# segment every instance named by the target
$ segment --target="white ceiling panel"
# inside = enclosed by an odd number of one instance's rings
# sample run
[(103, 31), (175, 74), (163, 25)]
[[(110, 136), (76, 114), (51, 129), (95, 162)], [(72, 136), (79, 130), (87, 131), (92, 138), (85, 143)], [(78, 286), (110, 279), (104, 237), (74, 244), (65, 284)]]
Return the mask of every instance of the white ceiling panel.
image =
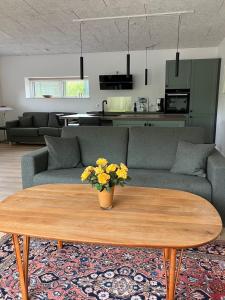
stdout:
[[(186, 15), (182, 17), (180, 43), (181, 48), (217, 46), (225, 36), (225, 0), (121, 0), (0, 0), (0, 55), (25, 55), (53, 53), (80, 53), (79, 24), (73, 22), (73, 18), (80, 18), (112, 16), (135, 14), (153, 13), (182, 10), (193, 10), (196, 12), (192, 15)], [(130, 50), (144, 50), (146, 46), (155, 45), (154, 49), (167, 49), (176, 47), (178, 16), (169, 16), (165, 17), (154, 17), (146, 19), (132, 19), (130, 29)], [(83, 25), (83, 46), (85, 52), (118, 51), (127, 50), (127, 20), (109, 20), (105, 21), (87, 22)]]

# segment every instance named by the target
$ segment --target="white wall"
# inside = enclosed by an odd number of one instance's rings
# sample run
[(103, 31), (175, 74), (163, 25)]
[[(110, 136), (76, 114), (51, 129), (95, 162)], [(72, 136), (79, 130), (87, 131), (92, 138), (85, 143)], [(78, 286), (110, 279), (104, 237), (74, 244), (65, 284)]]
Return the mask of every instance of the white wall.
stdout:
[(221, 68), (220, 86), (219, 93), (218, 111), (217, 118), (217, 122), (216, 141), (217, 147), (219, 151), (223, 153), (224, 157), (225, 155), (225, 38), (222, 43), (219, 45), (218, 50), (218, 57), (222, 57)]
[[(133, 90), (127, 91), (103, 91), (99, 90), (98, 74), (113, 74), (117, 71), (124, 74), (126, 69), (126, 52), (119, 52), (97, 53), (84, 54), (85, 64), (85, 75), (88, 75), (90, 80), (90, 99), (74, 99), (64, 100), (60, 99), (50, 100), (25, 99), (24, 81), (24, 77), (49, 76), (56, 76), (79, 75), (79, 55), (52, 55), (30, 56), (6, 56), (0, 58), (0, 85), (2, 96), (3, 104), (14, 108), (14, 112), (9, 112), (7, 118), (12, 119), (26, 111), (66, 111), (83, 112), (102, 109), (96, 106), (104, 99), (109, 96), (131, 96), (135, 101), (137, 96), (147, 96), (153, 99), (160, 97), (164, 97), (165, 81), (165, 64), (166, 60), (175, 58), (175, 50), (157, 50), (150, 51), (149, 60), (149, 66), (152, 72), (151, 85), (145, 86), (144, 81), (145, 55), (145, 51), (139, 51), (131, 52), (131, 73), (134, 74), (135, 86)], [(202, 58), (210, 58), (217, 57), (217, 48), (197, 48), (193, 49), (187, 49), (181, 50), (181, 59)]]

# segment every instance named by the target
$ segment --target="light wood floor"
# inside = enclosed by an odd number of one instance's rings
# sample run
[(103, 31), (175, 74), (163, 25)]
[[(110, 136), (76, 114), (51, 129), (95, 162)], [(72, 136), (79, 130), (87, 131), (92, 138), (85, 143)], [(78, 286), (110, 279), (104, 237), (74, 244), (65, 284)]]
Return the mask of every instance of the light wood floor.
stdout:
[[(20, 162), (23, 155), (33, 150), (40, 148), (40, 146), (28, 145), (11, 145), (0, 143), (0, 200), (2, 200), (6, 197), (22, 189), (21, 172)], [(2, 235), (0, 232), (0, 236)]]
[[(6, 197), (11, 194), (15, 193), (17, 191), (22, 189), (21, 178), (21, 169), (20, 165), (21, 157), (25, 154), (33, 150), (40, 148), (40, 146), (28, 145), (11, 145), (0, 143), (0, 201)], [(220, 238), (225, 239), (225, 227)]]

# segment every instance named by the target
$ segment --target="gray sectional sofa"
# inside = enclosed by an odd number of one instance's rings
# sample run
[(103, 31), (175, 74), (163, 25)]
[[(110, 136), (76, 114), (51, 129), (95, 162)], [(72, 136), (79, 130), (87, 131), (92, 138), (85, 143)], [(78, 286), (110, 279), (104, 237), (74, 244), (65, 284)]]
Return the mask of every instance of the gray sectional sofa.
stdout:
[(194, 143), (205, 143), (204, 129), (191, 127), (179, 128), (136, 127), (129, 128), (117, 127), (64, 127), (62, 130), (62, 137), (77, 137), (79, 142), (81, 157), (81, 163), (79, 167), (68, 169), (48, 170), (48, 151), (46, 147), (32, 152), (22, 157), (22, 180), (24, 188), (47, 183), (80, 183), (80, 176), (84, 167), (94, 164), (98, 157), (105, 157), (111, 162), (117, 163), (122, 162), (126, 163), (129, 168), (129, 174), (132, 179), (129, 183), (131, 185), (177, 189), (187, 191), (201, 196), (211, 201), (219, 212), (225, 223), (225, 158), (216, 150), (208, 157), (207, 166), (207, 177), (201, 177), (190, 175), (175, 174), (170, 172), (172, 166), (175, 159), (178, 142), (182, 140)]
[(12, 143), (25, 143), (44, 144), (44, 135), (57, 136), (61, 136), (61, 129), (65, 122), (59, 118), (59, 114), (69, 114), (71, 113), (60, 112), (62, 113), (56, 112), (27, 112), (23, 113), (23, 118), (31, 117), (31, 124), (22, 127), (19, 120), (20, 119), (6, 122), (7, 140)]

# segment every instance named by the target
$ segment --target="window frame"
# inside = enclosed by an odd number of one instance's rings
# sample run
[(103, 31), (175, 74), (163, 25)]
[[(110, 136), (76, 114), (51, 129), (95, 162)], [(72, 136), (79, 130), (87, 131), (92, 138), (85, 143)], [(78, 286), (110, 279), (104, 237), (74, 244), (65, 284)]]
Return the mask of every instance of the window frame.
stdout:
[[(25, 89), (26, 99), (89, 99), (90, 97), (90, 82), (88, 76), (85, 76), (84, 79), (88, 81), (88, 95), (83, 95), (85, 96), (79, 95), (78, 97), (74, 96), (70, 97), (65, 96), (66, 90), (66, 81), (76, 80), (79, 81), (81, 80), (79, 76), (60, 76), (58, 77), (25, 77)], [(35, 81), (46, 81), (50, 80), (49, 81), (59, 80), (61, 85), (60, 89), (62, 94), (62, 96), (53, 97), (49, 98), (41, 97), (35, 97)]]

